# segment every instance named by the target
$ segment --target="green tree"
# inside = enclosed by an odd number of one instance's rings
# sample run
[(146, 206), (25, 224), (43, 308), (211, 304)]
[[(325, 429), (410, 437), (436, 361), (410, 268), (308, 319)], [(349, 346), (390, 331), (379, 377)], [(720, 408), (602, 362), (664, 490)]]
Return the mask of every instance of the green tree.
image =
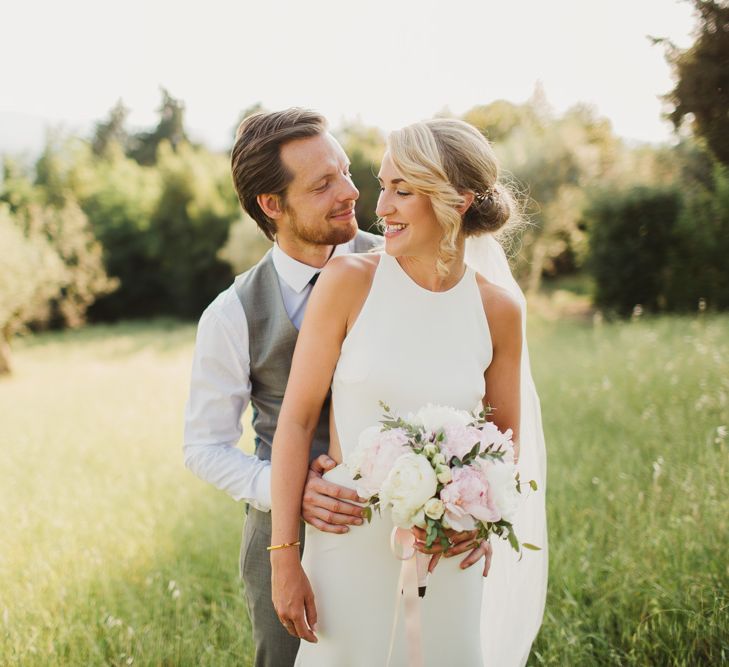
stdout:
[(729, 208), (729, 169), (716, 162), (709, 186), (698, 182), (690, 183), (682, 182), (684, 204), (676, 221), (673, 240), (668, 260), (668, 285), (666, 289), (667, 309), (682, 311), (694, 311), (701, 301), (705, 307), (717, 310), (729, 310)]
[[(499, 104), (499, 109), (513, 120), (501, 122), (500, 127), (512, 126), (512, 131), (494, 146), (505, 172), (504, 179), (511, 182), (521, 196), (529, 223), (522, 237), (521, 252), (517, 255), (516, 271), (530, 292), (537, 292), (544, 274), (552, 276), (577, 270), (586, 256), (587, 242), (581, 220), (590, 189), (615, 175), (622, 145), (613, 134), (609, 122), (599, 117), (591, 106), (577, 105), (558, 117), (553, 116), (541, 94), (536, 95), (520, 109)], [(482, 114), (499, 118), (495, 111)]]
[(379, 185), (376, 179), (385, 149), (385, 138), (379, 129), (372, 127), (367, 127), (357, 123), (349, 123), (336, 134), (351, 162), (350, 168), (352, 179), (360, 194), (355, 206), (356, 217), (360, 228), (375, 233), (380, 233), (376, 225), (377, 217), (375, 212), (379, 193)]
[(119, 152), (114, 152), (105, 159), (97, 161), (95, 168), (85, 186), (81, 205), (88, 216), (93, 228), (103, 247), (104, 264), (110, 276), (119, 280), (120, 288), (98, 300), (91, 309), (91, 316), (97, 319), (110, 319), (154, 314), (161, 290), (159, 265), (155, 253), (156, 246), (153, 242), (152, 220), (161, 192), (161, 181), (158, 169), (142, 166)]
[(625, 192), (607, 191), (593, 201), (586, 213), (590, 231), (590, 269), (596, 281), (595, 305), (623, 316), (628, 316), (639, 303), (647, 311), (661, 311), (669, 307), (669, 262), (675, 238), (675, 229), (682, 203), (680, 193), (674, 188), (653, 188), (639, 187)]
[(225, 244), (217, 253), (217, 257), (229, 265), (236, 275), (249, 269), (260, 260), (272, 244), (261, 231), (253, 219), (242, 211), (240, 217), (231, 226), (228, 238)]
[(95, 155), (99, 157), (105, 157), (115, 144), (123, 150), (126, 150), (129, 140), (129, 136), (125, 126), (129, 111), (120, 99), (110, 111), (107, 120), (103, 121), (97, 123), (94, 132), (92, 140), (92, 150)]
[(69, 278), (68, 268), (41, 231), (18, 223), (10, 211), (10, 206), (4, 202), (0, 207), (0, 285), (0, 375), (9, 374), (12, 370), (10, 344), (14, 335), (30, 324), (43, 318), (51, 301), (58, 298)]
[(129, 155), (142, 165), (152, 165), (156, 163), (158, 146), (165, 140), (174, 150), (184, 142), (189, 142), (184, 126), (184, 103), (171, 95), (166, 89), (161, 88), (162, 101), (158, 111), (160, 116), (156, 128), (151, 132), (143, 132), (133, 135), (130, 140)]
[(159, 150), (158, 162), (161, 184), (160, 197), (150, 220), (151, 252), (160, 274), (161, 292), (160, 311), (187, 317), (197, 316), (219, 291), (229, 284), (233, 277), (230, 266), (218, 258), (218, 252), (227, 241), (231, 225), (239, 216), (239, 205), (231, 184), (227, 158), (182, 143), (175, 152), (169, 144), (162, 143)]
[(694, 132), (704, 139), (716, 158), (725, 165), (729, 164), (729, 3), (715, 0), (692, 0), (699, 19), (694, 45), (685, 50), (680, 50), (668, 40), (658, 39), (653, 41), (667, 45), (667, 61), (672, 65), (676, 80), (675, 88), (664, 97), (673, 108), (668, 116), (678, 129), (687, 117), (691, 119)]
[(87, 143), (50, 134), (44, 150), (35, 167), (35, 182), (31, 181), (31, 173), (24, 173), (11, 159), (4, 162), (5, 177), (0, 192), (0, 201), (8, 202), (15, 222), (30, 240), (41, 238), (49, 244), (66, 268), (64, 281), (58, 295), (46, 301), (43, 312), (34, 305), (33, 326), (60, 325), (76, 327), (84, 323), (88, 309), (95, 299), (114, 290), (119, 282), (108, 277), (104, 267), (102, 248), (87, 216), (77, 201), (77, 193), (85, 191), (90, 172), (90, 150)]

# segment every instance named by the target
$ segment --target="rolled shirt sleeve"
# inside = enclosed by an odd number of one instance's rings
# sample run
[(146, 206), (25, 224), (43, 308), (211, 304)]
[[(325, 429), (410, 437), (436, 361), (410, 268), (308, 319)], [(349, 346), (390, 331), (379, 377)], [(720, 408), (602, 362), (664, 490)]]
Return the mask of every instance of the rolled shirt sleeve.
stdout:
[(236, 500), (245, 500), (261, 511), (269, 511), (271, 504), (270, 477), (270, 463), (244, 452), (237, 446), (242, 434), (241, 417), (250, 401), (251, 393), (248, 327), (244, 311), (233, 286), (217, 297), (203, 313), (198, 326), (191, 376), (190, 391), (185, 411), (184, 442), (184, 463), (195, 475), (227, 493)]

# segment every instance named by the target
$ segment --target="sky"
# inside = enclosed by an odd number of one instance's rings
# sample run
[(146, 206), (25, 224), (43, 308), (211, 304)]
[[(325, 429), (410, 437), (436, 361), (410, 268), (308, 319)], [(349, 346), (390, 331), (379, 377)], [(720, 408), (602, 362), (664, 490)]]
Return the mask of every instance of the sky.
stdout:
[(186, 104), (186, 124), (193, 138), (215, 149), (228, 149), (239, 112), (258, 101), (271, 110), (295, 105), (314, 108), (325, 114), (335, 128), (348, 121), (359, 121), (386, 131), (446, 110), (456, 114), (500, 98), (523, 103), (540, 84), (556, 114), (579, 102), (593, 104), (601, 115), (610, 119), (616, 133), (630, 140), (657, 142), (672, 141), (671, 125), (660, 117), (665, 108), (659, 98), (673, 86), (662, 48), (651, 44), (648, 35), (671, 38), (680, 48), (690, 45), (694, 20), (690, 3), (677, 0), (366, 0), (268, 0), (250, 1), (128, 0), (123, 3), (81, 0), (4, 0), (0, 52), (4, 72), (0, 86), (0, 152), (35, 151), (42, 145), (45, 125), (85, 133), (121, 98), (130, 111), (130, 129), (150, 128), (156, 124), (161, 85)]

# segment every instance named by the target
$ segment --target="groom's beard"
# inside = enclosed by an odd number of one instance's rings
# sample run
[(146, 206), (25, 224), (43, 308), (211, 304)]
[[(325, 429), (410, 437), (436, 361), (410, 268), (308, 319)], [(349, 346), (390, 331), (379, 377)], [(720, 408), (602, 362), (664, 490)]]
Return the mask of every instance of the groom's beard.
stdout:
[(315, 226), (300, 222), (296, 215), (294, 210), (287, 208), (287, 212), (292, 230), (298, 238), (307, 243), (318, 245), (331, 245), (335, 246), (351, 241), (357, 233), (358, 229), (355, 218), (348, 226)]

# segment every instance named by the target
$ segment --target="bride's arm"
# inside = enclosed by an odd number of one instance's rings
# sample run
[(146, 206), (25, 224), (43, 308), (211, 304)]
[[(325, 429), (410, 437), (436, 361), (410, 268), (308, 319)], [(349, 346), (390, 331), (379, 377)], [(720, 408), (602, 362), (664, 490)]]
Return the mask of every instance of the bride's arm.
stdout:
[[(291, 369), (272, 447), (272, 532), (271, 545), (296, 542), (299, 538), (302, 497), (309, 466), (309, 453), (313, 437), (353, 311), (358, 311), (364, 299), (362, 295), (366, 280), (361, 269), (362, 261), (353, 256), (332, 259), (323, 271), (310, 298), (293, 357)], [(317, 641), (311, 629), (316, 624), (316, 611), (312, 591), (299, 561), (299, 547), (289, 547), (271, 551), (273, 601), (279, 618), (290, 633), (310, 641)]]
[(483, 400), (485, 408), (494, 410), (489, 418), (501, 431), (512, 430), (513, 436), (515, 460), (519, 458), (520, 393), (522, 338), (521, 309), (517, 301), (504, 290), (488, 283), (481, 290), (492, 340), (493, 358), (485, 373), (486, 394)]

